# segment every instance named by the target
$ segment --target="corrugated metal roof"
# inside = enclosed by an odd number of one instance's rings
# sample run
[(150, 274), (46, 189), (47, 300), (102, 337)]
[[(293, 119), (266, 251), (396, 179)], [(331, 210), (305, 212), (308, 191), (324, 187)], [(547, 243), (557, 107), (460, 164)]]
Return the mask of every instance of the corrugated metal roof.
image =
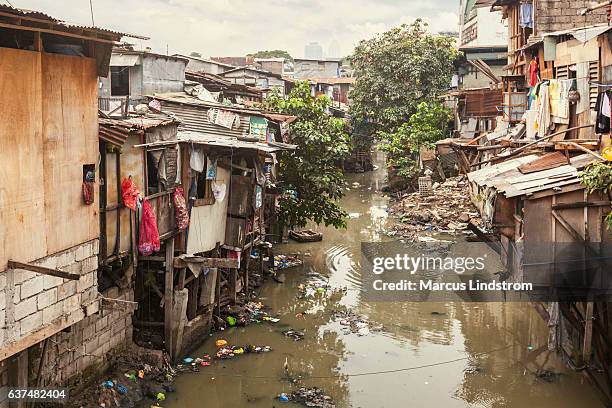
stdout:
[(0, 12), (4, 18), (8, 14), (19, 17), (25, 17), (30, 19), (34, 22), (45, 22), (55, 24), (66, 29), (67, 32), (72, 32), (78, 34), (83, 34), (83, 31), (93, 34), (104, 34), (112, 36), (119, 37), (117, 40), (122, 36), (146, 40), (150, 39), (147, 37), (115, 31), (99, 27), (74, 24), (61, 20), (55, 18), (42, 12), (17, 8), (7, 5), (2, 4), (0, 7)]
[(578, 175), (579, 171), (592, 161), (596, 160), (592, 155), (584, 154), (570, 159), (570, 164), (551, 169), (525, 174), (520, 173), (518, 167), (539, 159), (538, 155), (531, 155), (511, 160), (476, 171), (468, 174), (468, 180), (482, 187), (491, 187), (496, 189), (499, 193), (503, 193), (508, 198), (517, 197), (568, 185), (579, 183)]
[(281, 143), (273, 143), (269, 144), (258, 142), (253, 142), (242, 140), (232, 136), (213, 134), (208, 134), (200, 132), (188, 131), (179, 131), (177, 134), (177, 140), (162, 141), (145, 144), (135, 146), (138, 147), (145, 147), (165, 146), (180, 143), (190, 143), (223, 148), (248, 150), (264, 152), (268, 154), (286, 150), (294, 150), (298, 146)]
[(137, 65), (139, 65), (140, 61), (140, 55), (128, 55), (118, 54), (112, 53), (110, 61), (110, 67), (131, 67)]
[(145, 116), (136, 116), (120, 119), (99, 117), (99, 138), (121, 147), (127, 139), (130, 133), (139, 131), (143, 131), (155, 127), (178, 123), (177, 119), (164, 114), (149, 113)]

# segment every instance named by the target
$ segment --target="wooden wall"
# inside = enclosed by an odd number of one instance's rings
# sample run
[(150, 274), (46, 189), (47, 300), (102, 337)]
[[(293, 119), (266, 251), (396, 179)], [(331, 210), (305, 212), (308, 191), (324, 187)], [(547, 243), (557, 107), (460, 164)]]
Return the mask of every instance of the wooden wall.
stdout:
[(98, 159), (96, 65), (95, 59), (0, 48), (0, 153), (2, 157), (0, 164), (0, 264), (0, 271), (5, 269), (8, 259), (28, 262), (96, 238), (99, 233), (97, 215), (98, 199), (90, 206), (83, 205), (82, 190), (83, 164), (96, 164)]

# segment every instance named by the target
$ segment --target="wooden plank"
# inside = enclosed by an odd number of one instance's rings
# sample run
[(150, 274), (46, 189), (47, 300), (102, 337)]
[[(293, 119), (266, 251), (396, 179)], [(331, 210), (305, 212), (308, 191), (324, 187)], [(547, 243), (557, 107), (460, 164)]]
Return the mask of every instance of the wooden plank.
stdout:
[(166, 350), (170, 356), (174, 355), (172, 332), (173, 308), (173, 296), (174, 270), (172, 261), (174, 257), (174, 238), (172, 238), (166, 242), (166, 260), (165, 279), (164, 298), (165, 302), (164, 309), (164, 334)]
[(585, 330), (583, 348), (583, 357), (585, 364), (589, 364), (591, 356), (592, 339), (593, 329), (593, 312), (594, 302), (587, 302), (586, 307), (585, 326)]
[[(28, 350), (23, 350), (14, 358), (10, 360), (8, 370), (9, 386), (20, 388), (24, 388), (28, 387)], [(9, 403), (9, 408), (26, 408), (26, 402), (20, 401), (13, 401)]]
[(49, 268), (39, 266), (10, 260), (8, 262), (8, 269), (19, 269), (26, 270), (40, 274), (53, 276), (71, 280), (79, 280), (80, 275)]
[(239, 268), (237, 259), (223, 258), (215, 258), (193, 257), (186, 258), (176, 257), (174, 260), (174, 267), (179, 268), (186, 268), (188, 263), (196, 263), (201, 264), (202, 267), (216, 268), (237, 269)]
[(85, 316), (83, 311), (79, 309), (67, 316), (62, 316), (43, 328), (11, 344), (7, 347), (0, 349), (0, 361), (1, 361), (44, 340), (45, 338), (49, 337), (82, 320)]
[(601, 201), (589, 202), (583, 201), (581, 202), (554, 204), (551, 209), (558, 210), (569, 209), (573, 209), (589, 207), (603, 207), (610, 206), (612, 203), (609, 201)]

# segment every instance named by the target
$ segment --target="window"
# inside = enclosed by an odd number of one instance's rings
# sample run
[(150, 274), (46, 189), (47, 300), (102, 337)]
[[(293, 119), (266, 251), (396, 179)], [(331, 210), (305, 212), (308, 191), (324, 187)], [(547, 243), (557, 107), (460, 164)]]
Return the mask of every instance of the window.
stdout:
[(111, 96), (128, 96), (130, 93), (129, 77), (129, 73), (130, 67), (111, 67)]
[(197, 186), (194, 206), (212, 205), (216, 202), (212, 190), (212, 180), (206, 180), (206, 172), (202, 172), (198, 173), (197, 177), (196, 188)]

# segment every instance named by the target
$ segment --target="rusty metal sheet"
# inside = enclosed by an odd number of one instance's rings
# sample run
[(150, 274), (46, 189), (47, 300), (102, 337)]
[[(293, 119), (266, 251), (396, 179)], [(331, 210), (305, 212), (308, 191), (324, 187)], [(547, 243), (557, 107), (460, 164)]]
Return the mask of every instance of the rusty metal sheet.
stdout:
[(554, 152), (545, 155), (536, 160), (526, 164), (522, 165), (518, 168), (521, 173), (526, 174), (537, 172), (544, 170), (553, 169), (564, 165), (568, 163), (568, 161), (564, 154), (558, 152)]

